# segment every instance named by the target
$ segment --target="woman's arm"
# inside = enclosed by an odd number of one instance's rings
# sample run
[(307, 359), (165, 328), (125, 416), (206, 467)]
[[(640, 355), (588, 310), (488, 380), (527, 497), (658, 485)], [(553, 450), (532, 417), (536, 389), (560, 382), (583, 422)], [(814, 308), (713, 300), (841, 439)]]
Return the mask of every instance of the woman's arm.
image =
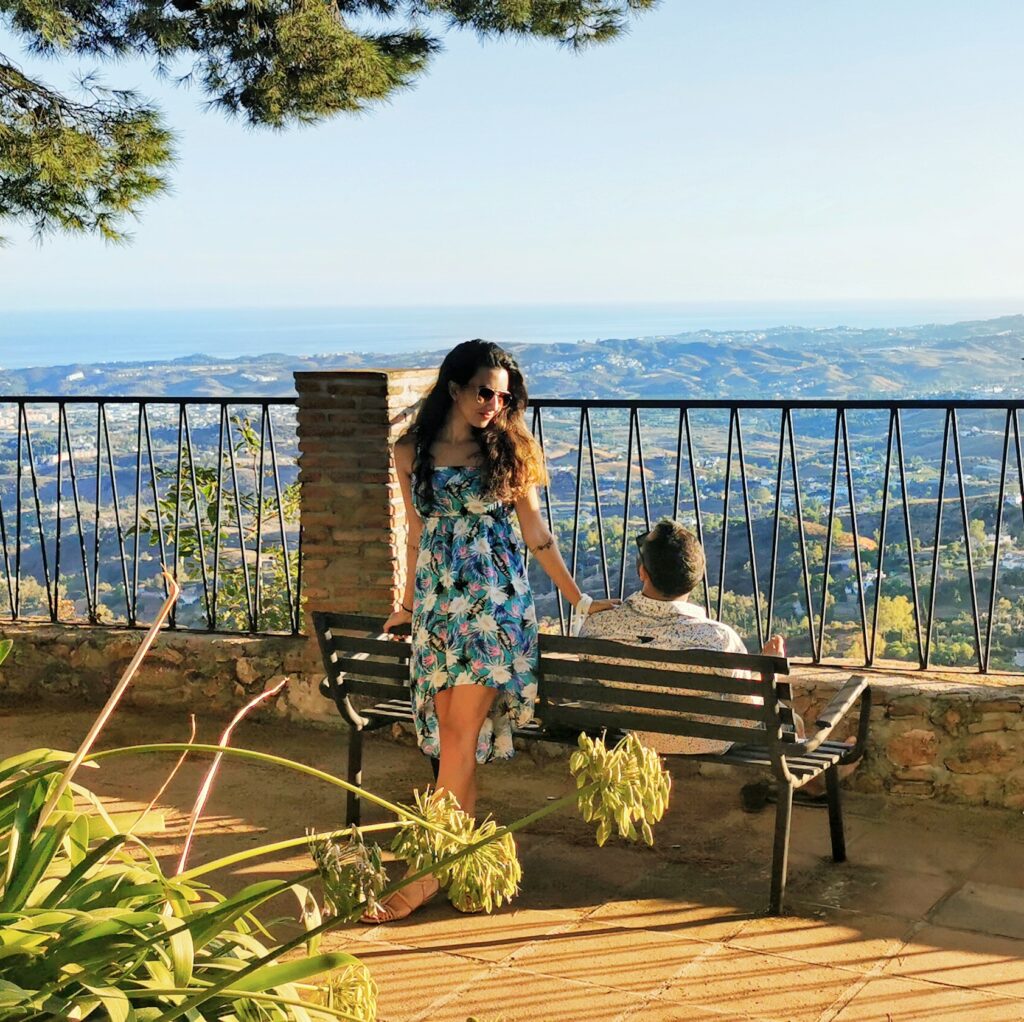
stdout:
[[(574, 608), (578, 605), (583, 594), (564, 563), (554, 538), (543, 519), (536, 487), (531, 486), (525, 495), (514, 505), (524, 541), (530, 551), (554, 583), (560, 593)], [(594, 600), (588, 612), (596, 613), (609, 608), (617, 601)]]
[(397, 443), (393, 449), (394, 461), (403, 497), (408, 527), (406, 550), (406, 577), (400, 607), (393, 612), (385, 624), (384, 629), (388, 630), (397, 625), (411, 622), (415, 585), (416, 565), (422, 528), (422, 522), (413, 504), (412, 493), (412, 472), (414, 452), (413, 445), (408, 443)]

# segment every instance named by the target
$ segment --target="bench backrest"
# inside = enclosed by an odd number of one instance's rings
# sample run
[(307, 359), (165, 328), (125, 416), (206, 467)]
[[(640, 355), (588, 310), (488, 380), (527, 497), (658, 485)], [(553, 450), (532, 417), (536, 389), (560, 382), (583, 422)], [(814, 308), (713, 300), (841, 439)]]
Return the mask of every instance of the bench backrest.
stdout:
[[(699, 650), (675, 651), (598, 639), (586, 639), (540, 634), (541, 660), (537, 715), (545, 726), (556, 725), (588, 731), (601, 726), (766, 746), (793, 740), (793, 712), (783, 701), (792, 697), (787, 683), (776, 680), (790, 671), (786, 658)], [(314, 624), (331, 687), (340, 704), (351, 696), (367, 696), (377, 700), (408, 698), (410, 645), (408, 636), (383, 637), (380, 618), (358, 615), (315, 612)]]

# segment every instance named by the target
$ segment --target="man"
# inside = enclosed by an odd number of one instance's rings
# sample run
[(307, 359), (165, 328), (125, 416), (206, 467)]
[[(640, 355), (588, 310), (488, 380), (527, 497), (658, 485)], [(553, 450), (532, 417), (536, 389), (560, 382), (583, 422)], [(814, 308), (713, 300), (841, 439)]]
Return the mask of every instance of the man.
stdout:
[[(732, 627), (709, 618), (703, 609), (688, 599), (704, 577), (705, 557), (703, 548), (694, 535), (676, 521), (664, 517), (646, 534), (637, 537), (638, 553), (637, 571), (643, 586), (620, 605), (585, 620), (580, 637), (610, 639), (628, 643), (648, 642), (655, 647), (670, 649), (699, 649), (746, 654), (746, 646)], [(661, 754), (717, 754), (727, 751), (732, 743), (719, 740), (655, 734), (639, 734), (646, 744)], [(742, 805), (748, 811), (758, 811), (771, 796), (771, 785), (756, 781), (742, 788)], [(803, 804), (826, 805), (823, 787), (816, 780), (796, 793), (794, 800)], [(780, 635), (772, 635), (761, 650), (766, 655), (785, 656), (785, 642)], [(694, 718), (715, 723), (730, 723), (724, 719), (698, 716)], [(804, 735), (803, 721), (796, 715), (797, 734)], [(711, 668), (689, 667), (692, 672), (710, 672)], [(841, 776), (854, 769), (852, 764), (841, 769)], [(759, 698), (751, 695), (751, 703)]]
[[(620, 605), (585, 620), (580, 637), (608, 639), (629, 643), (649, 642), (652, 647), (671, 649), (700, 649), (736, 653), (747, 653), (743, 640), (729, 625), (710, 619), (701, 607), (689, 600), (690, 595), (698, 586), (704, 577), (705, 557), (702, 546), (692, 533), (676, 521), (664, 517), (647, 534), (637, 537), (638, 553), (637, 569), (643, 588), (632, 594)], [(656, 734), (643, 734), (644, 742), (662, 754), (716, 754), (726, 751), (731, 743), (719, 740)], [(782, 656), (782, 637), (774, 636), (765, 645), (764, 652)], [(695, 671), (710, 672), (710, 668), (689, 668)], [(719, 718), (705, 718), (719, 723), (729, 723)]]

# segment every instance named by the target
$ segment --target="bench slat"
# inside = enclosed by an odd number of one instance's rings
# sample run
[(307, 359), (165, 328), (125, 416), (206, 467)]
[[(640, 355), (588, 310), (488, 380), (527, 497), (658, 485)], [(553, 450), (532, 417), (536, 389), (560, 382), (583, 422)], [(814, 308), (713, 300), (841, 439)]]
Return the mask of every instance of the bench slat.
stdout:
[[(312, 615), (314, 624), (318, 631), (342, 631), (346, 630), (365, 633), (381, 633), (386, 617), (347, 613), (341, 613), (321, 611), (314, 611)], [(408, 632), (408, 625), (403, 629)]]
[(391, 658), (401, 657), (406, 658), (410, 657), (411, 645), (409, 639), (384, 639), (338, 634), (331, 632), (328, 638), (328, 642), (331, 649), (341, 655), (356, 652), (363, 652)]
[(607, 707), (609, 713), (614, 714), (614, 706), (630, 706), (728, 718), (736, 718), (761, 722), (764, 718), (763, 706), (735, 700), (707, 698), (677, 694), (670, 692), (608, 686), (563, 681), (550, 678), (541, 678), (540, 691), (543, 698), (549, 700), (558, 698), (599, 703), (603, 711)]
[(402, 705), (393, 705), (390, 703), (382, 703), (360, 711), (361, 715), (371, 717), (386, 717), (391, 719), (412, 721), (413, 717), (412, 709), (410, 704), (406, 703)]
[[(705, 759), (715, 762), (734, 764), (740, 766), (757, 766), (771, 768), (771, 758), (766, 749), (759, 757), (747, 754), (741, 756), (735, 755), (731, 749), (720, 755), (699, 755), (688, 758), (699, 759)], [(827, 763), (818, 764), (811, 766), (793, 763), (787, 760), (787, 764), (791, 772), (801, 781), (822, 773), (828, 767)]]
[(769, 739), (767, 731), (755, 728), (710, 724), (678, 717), (639, 713), (627, 711), (616, 713), (612, 722), (603, 712), (575, 706), (553, 704), (545, 707), (540, 719), (545, 726), (556, 724), (582, 729), (609, 727), (624, 730), (649, 732), (686, 737), (697, 737), (749, 744), (767, 743)]
[(351, 696), (368, 696), (377, 699), (400, 701), (404, 694), (407, 703), (410, 690), (408, 684), (403, 685), (349, 678), (342, 683), (345, 694)]
[[(384, 718), (390, 720), (407, 722), (412, 723), (414, 719), (412, 708), (408, 701), (388, 701), (359, 711), (363, 716)], [(526, 738), (535, 739), (543, 737), (543, 729), (541, 724), (537, 719), (533, 719), (524, 725), (513, 729), (513, 735)]]
[(758, 673), (789, 674), (789, 665), (787, 658), (756, 654), (740, 654), (698, 649), (676, 650), (661, 649), (648, 644), (637, 645), (606, 639), (583, 639), (543, 633), (539, 636), (541, 652), (564, 653), (586, 656), (605, 656), (724, 669), (742, 669)]
[(630, 666), (619, 663), (609, 663), (593, 660), (579, 661), (545, 657), (541, 661), (541, 674), (545, 677), (554, 676), (592, 680), (596, 679), (650, 685), (667, 689), (682, 689), (692, 692), (709, 692), (742, 695), (763, 695), (768, 686), (762, 681), (711, 674), (706, 674)]
[[(820, 772), (840, 759), (842, 753), (831, 750), (822, 754), (820, 749), (809, 755), (796, 755), (783, 753), (783, 757), (791, 770), (803, 773), (809, 772), (814, 773)], [(732, 748), (722, 755), (730, 761), (751, 765), (770, 765), (770, 758), (767, 749), (752, 748), (745, 746)], [(717, 761), (720, 757), (713, 757)]]
[(366, 677), (378, 679), (388, 678), (407, 682), (409, 678), (409, 668), (407, 664), (366, 659), (352, 658), (338, 658), (332, 662), (338, 675), (349, 673)]

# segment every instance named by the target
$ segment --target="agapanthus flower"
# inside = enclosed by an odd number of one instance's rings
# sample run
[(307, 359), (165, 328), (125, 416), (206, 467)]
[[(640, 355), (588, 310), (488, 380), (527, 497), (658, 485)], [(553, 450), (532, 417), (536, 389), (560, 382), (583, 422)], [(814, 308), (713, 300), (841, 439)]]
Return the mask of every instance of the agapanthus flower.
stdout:
[(601, 847), (616, 829), (622, 837), (635, 841), (641, 836), (648, 845), (653, 844), (652, 825), (661, 819), (667, 809), (672, 781), (655, 751), (645, 746), (636, 735), (630, 733), (609, 752), (602, 738), (594, 739), (581, 733), (578, 742), (579, 747), (570, 759), (570, 770), (577, 780), (579, 810), (586, 822), (597, 821), (596, 841)]
[[(491, 817), (478, 823), (461, 809), (454, 795), (446, 791), (415, 793), (415, 812), (440, 829), (413, 825), (403, 828), (396, 836), (391, 849), (415, 872), (427, 868), (464, 849), (494, 836), (499, 827)], [(455, 906), (464, 911), (491, 911), (510, 901), (518, 892), (522, 873), (513, 836), (506, 834), (434, 871), (441, 885), (449, 887), (449, 898)]]
[(309, 837), (309, 851), (320, 875), (326, 906), (336, 916), (351, 920), (366, 911), (374, 913), (380, 905), (379, 896), (388, 883), (388, 875), (383, 865), (380, 847), (376, 844), (366, 845), (358, 828), (353, 828), (347, 840), (331, 837)]
[(360, 963), (349, 966), (333, 974), (321, 991), (320, 1000), (324, 1007), (328, 1007), (364, 1022), (375, 1022), (377, 1015), (377, 1002), (378, 988), (366, 966)]

